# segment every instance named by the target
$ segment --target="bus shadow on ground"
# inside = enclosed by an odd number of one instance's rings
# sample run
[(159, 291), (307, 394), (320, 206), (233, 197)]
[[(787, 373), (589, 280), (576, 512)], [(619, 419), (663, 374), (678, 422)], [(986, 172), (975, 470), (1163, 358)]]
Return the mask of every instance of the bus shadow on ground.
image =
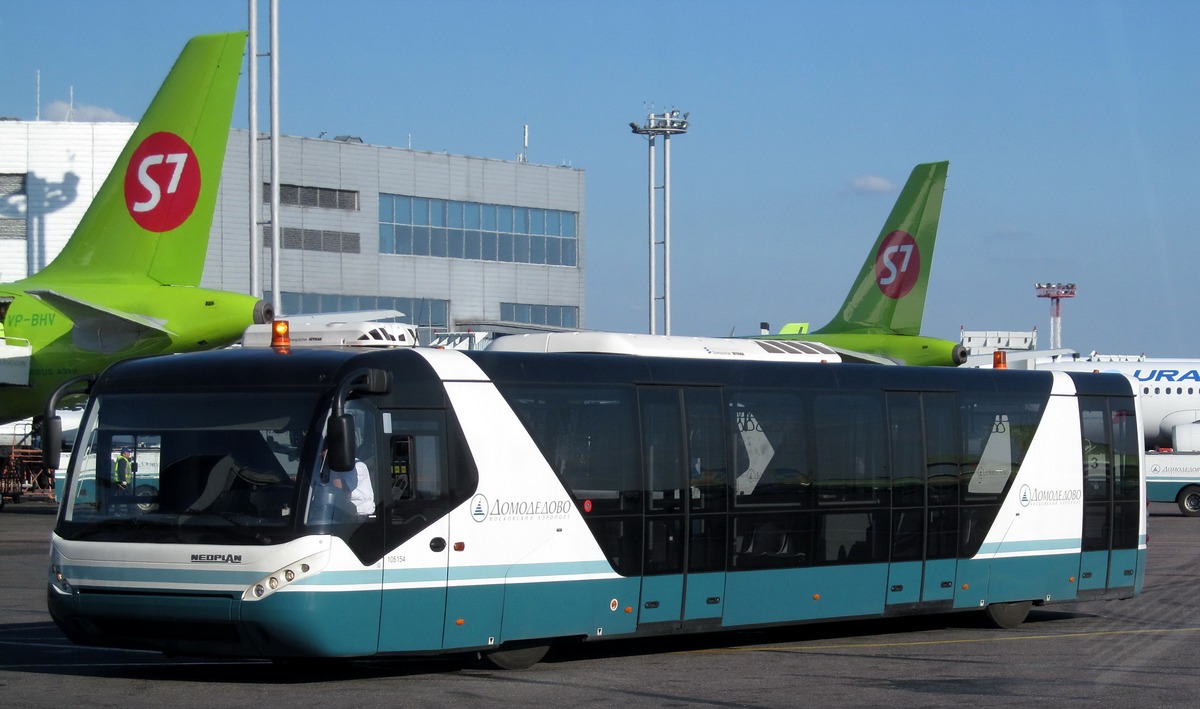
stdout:
[[(647, 655), (681, 652), (730, 650), (749, 651), (757, 650), (771, 651), (775, 645), (803, 645), (812, 643), (843, 642), (850, 644), (857, 640), (871, 638), (878, 642), (900, 640), (901, 636), (944, 631), (976, 629), (1000, 633), (1014, 632), (996, 629), (980, 613), (964, 612), (895, 618), (835, 621), (703, 634), (608, 640), (603, 642), (566, 643), (555, 646), (543, 662), (564, 662), (612, 657)], [(1034, 608), (1023, 625), (1096, 617), (1090, 613), (1077, 611), (1045, 610)]]
[[(486, 666), (475, 653), (422, 657), (393, 657), (358, 659), (235, 660), (166, 656), (156, 652), (97, 648), (72, 645), (52, 623), (0, 624), (0, 668), (29, 673), (178, 682), (240, 683), (291, 685), (328, 683), (348, 680), (462, 673), (506, 673)], [(605, 640), (600, 642), (566, 641), (557, 643), (542, 662), (546, 664), (581, 662), (676, 653), (720, 651), (778, 651), (781, 644), (795, 650), (814, 643), (843, 643), (849, 646), (869, 637), (872, 643), (901, 642), (905, 636), (923, 636), (930, 633), (977, 629), (987, 631), (990, 627), (980, 613), (970, 612), (897, 618), (842, 621), (701, 634)], [(1098, 617), (1090, 613), (1071, 610), (1046, 610), (1034, 608), (1026, 621), (1026, 626)], [(995, 633), (1019, 632), (990, 629)]]

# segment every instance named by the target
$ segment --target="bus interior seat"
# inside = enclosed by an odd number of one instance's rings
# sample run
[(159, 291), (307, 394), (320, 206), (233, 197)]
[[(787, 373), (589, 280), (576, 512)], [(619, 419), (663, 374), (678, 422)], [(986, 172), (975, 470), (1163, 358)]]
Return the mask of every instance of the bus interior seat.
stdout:
[[(271, 489), (290, 480), (282, 470), (274, 469), (258, 469), (245, 466), (230, 454), (223, 457), (216, 461), (208, 472), (206, 485), (198, 498), (187, 507), (188, 512), (201, 512), (212, 509), (222, 512), (248, 512), (250, 506), (259, 507), (254, 503), (252, 495), (263, 490)], [(286, 493), (289, 498), (292, 490), (287, 485)]]
[(871, 551), (868, 542), (862, 540), (853, 542), (845, 560), (851, 563), (871, 561)]
[(754, 559), (763, 560), (769, 559), (784, 562), (802, 563), (805, 557), (804, 553), (799, 549), (795, 539), (795, 533), (786, 529), (776, 523), (763, 523), (756, 526), (751, 533), (747, 548), (743, 553)]

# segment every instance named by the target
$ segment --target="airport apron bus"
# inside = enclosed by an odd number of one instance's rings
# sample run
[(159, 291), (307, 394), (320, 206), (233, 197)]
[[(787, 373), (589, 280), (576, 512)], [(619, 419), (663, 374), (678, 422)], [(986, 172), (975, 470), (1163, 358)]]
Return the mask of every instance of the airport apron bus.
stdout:
[[(474, 653), (505, 669), (534, 665), (552, 643), (957, 611), (979, 612), (1000, 627), (1016, 627), (1034, 604), (1134, 596), (1143, 588), (1147, 512), (1137, 405), (1127, 379), (1117, 375), (593, 354), (437, 350), (240, 349), (118, 362), (95, 382), (68, 469), (51, 547), (47, 605), (55, 622), (74, 643), (203, 656), (298, 658)], [(134, 480), (127, 490), (104, 484), (124, 446), (152, 464), (154, 480)]]

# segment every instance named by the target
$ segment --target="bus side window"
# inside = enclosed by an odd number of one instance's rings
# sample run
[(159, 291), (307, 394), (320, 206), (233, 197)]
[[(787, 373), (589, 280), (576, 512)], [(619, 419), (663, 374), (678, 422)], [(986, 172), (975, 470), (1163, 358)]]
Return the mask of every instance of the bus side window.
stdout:
[(392, 502), (413, 499), (415, 487), (415, 473), (411, 453), (413, 446), (413, 437), (409, 435), (393, 435), (391, 439), (390, 485)]

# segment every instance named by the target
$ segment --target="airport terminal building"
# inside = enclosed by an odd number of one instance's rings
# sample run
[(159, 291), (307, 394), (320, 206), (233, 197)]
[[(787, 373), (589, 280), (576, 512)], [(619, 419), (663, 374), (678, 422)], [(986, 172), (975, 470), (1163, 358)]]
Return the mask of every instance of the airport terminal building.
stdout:
[[(283, 315), (393, 308), (406, 314), (406, 321), (421, 327), (455, 330), (506, 324), (556, 328), (584, 327), (584, 172), (574, 168), (461, 156), (366, 144), (356, 138), (322, 139), (283, 137), (280, 144), (280, 202), (279, 301)], [(62, 248), (119, 155), (136, 124), (0, 121), (0, 281), (13, 281), (39, 270)], [(250, 290), (249, 131), (235, 130), (230, 133), (202, 286), (240, 292)], [(257, 141), (262, 185), (259, 214), (263, 232), (259, 284), (271, 300), (270, 147), (266, 139)]]

